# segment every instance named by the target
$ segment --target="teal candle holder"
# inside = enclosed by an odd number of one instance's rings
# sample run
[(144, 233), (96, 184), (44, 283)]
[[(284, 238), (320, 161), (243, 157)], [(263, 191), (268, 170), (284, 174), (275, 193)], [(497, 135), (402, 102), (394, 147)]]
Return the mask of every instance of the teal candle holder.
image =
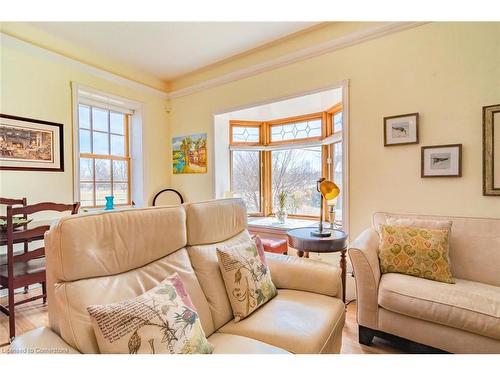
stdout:
[(113, 210), (114, 208), (114, 197), (112, 196), (107, 196), (105, 197), (106, 201), (106, 204), (104, 210)]

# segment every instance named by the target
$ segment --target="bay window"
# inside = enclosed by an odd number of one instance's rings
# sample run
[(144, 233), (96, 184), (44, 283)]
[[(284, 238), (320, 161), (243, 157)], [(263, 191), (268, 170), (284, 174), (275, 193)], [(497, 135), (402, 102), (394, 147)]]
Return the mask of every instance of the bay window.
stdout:
[[(322, 177), (332, 180), (342, 189), (343, 171), (342, 164), (342, 130), (343, 126), (342, 104), (338, 104), (327, 111), (288, 118), (261, 122), (241, 120), (232, 120), (229, 127), (231, 191), (239, 196), (245, 201), (249, 214), (255, 216), (270, 216), (276, 211), (278, 195), (283, 192), (287, 198), (287, 210), (290, 217), (319, 219), (321, 199), (316, 189), (316, 181)], [(341, 224), (342, 213), (342, 193), (335, 203), (336, 222)]]

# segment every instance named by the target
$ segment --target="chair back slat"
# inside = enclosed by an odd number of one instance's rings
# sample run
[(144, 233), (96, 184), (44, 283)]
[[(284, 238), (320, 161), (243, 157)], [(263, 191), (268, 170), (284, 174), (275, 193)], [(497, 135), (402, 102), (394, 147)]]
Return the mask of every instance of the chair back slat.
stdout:
[(68, 204), (64, 204), (49, 202), (43, 202), (35, 204), (19, 207), (12, 207), (11, 209), (12, 215), (22, 215), (26, 214), (27, 215), (42, 211), (56, 211), (60, 212), (67, 211), (71, 211), (72, 214), (77, 214), (80, 204), (81, 203)]
[(29, 241), (37, 239), (43, 237), (44, 233), (50, 229), (50, 225), (41, 225), (36, 227), (24, 230), (19, 230), (13, 231), (12, 236), (13, 241), (19, 240), (20, 239)]
[(13, 261), (14, 263), (19, 262), (26, 262), (30, 260), (40, 258), (44, 256), (45, 254), (45, 247), (41, 247), (34, 250), (31, 250), (26, 253), (24, 253), (17, 255), (13, 256)]
[(10, 198), (4, 198), (0, 197), (0, 204), (5, 205), (11, 205), (9, 206), (19, 205), (26, 206), (27, 204), (27, 198), (16, 199)]

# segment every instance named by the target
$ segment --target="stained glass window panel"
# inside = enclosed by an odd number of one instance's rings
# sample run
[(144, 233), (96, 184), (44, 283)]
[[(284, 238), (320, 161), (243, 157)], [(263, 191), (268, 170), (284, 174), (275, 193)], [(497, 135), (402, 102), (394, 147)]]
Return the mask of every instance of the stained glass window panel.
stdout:
[(314, 120), (302, 121), (294, 123), (290, 123), (279, 125), (273, 125), (271, 128), (271, 142), (276, 142), (297, 140), (311, 138), (320, 137), (322, 134), (322, 122), (319, 118)]
[(258, 143), (260, 139), (260, 127), (236, 126), (232, 126), (232, 142), (237, 143)]

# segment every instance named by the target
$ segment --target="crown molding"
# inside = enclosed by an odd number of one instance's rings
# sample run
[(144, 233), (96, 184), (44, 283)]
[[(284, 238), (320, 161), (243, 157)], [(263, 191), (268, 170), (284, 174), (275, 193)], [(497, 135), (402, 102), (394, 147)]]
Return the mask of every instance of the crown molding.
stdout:
[(295, 63), (367, 41), (423, 25), (429, 22), (389, 22), (335, 38), (317, 45), (302, 49), (283, 56), (241, 69), (176, 90), (166, 92), (79, 61), (77, 60), (35, 45), (4, 33), (0, 31), (0, 45), (10, 46), (24, 51), (77, 69), (92, 75), (133, 89), (137, 89), (149, 94), (158, 96), (164, 99), (170, 99), (190, 95), (205, 90)]
[(311, 47), (305, 48), (277, 58), (231, 72), (212, 79), (207, 80), (177, 90), (169, 91), (169, 98), (176, 98), (193, 94), (205, 90), (275, 69), (337, 50), (402, 31), (423, 25), (429, 22), (390, 22), (348, 34)]
[(154, 88), (138, 82), (90, 65), (77, 60), (35, 45), (4, 33), (0, 31), (0, 46), (4, 45), (24, 51), (28, 53), (48, 59), (55, 62), (63, 64), (95, 76), (129, 88), (139, 90), (151, 95), (158, 96), (164, 99), (169, 99), (169, 93)]

